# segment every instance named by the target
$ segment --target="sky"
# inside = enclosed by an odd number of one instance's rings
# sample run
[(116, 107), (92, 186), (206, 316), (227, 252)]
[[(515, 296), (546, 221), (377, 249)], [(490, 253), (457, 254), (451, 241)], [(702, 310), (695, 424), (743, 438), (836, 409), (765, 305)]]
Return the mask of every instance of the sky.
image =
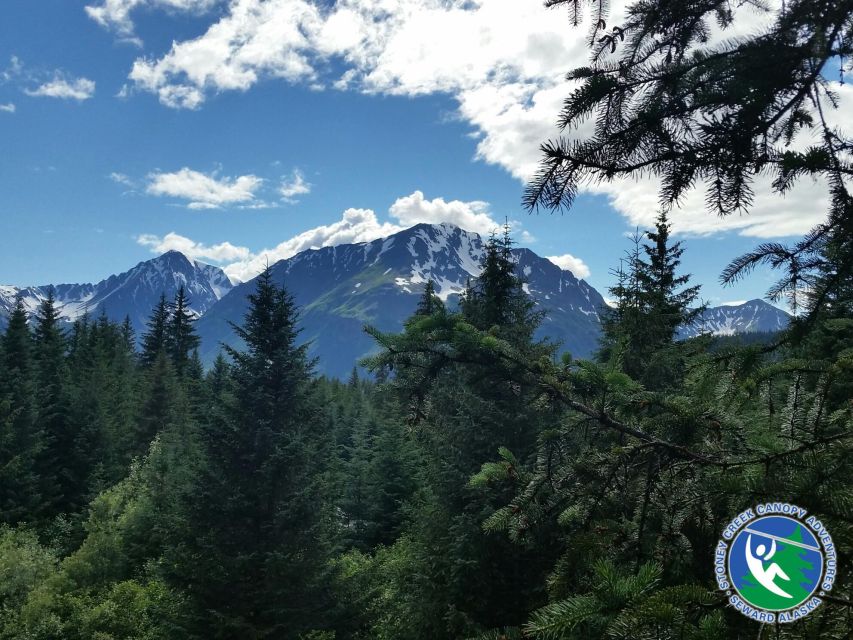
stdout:
[[(264, 265), (310, 247), (376, 239), (420, 222), (449, 222), (484, 234), (508, 219), (518, 243), (560, 264), (605, 293), (632, 230), (648, 228), (659, 211), (655, 179), (587, 186), (570, 212), (529, 214), (520, 205), (525, 183), (537, 166), (539, 144), (558, 134), (555, 121), (570, 87), (564, 73), (587, 61), (586, 27), (572, 28), (565, 12), (545, 9), (541, 0), (4, 0), (0, 9), (0, 229), (0, 283), (16, 285), (97, 281), (171, 248), (223, 268), (234, 281), (252, 278)], [(704, 209), (702, 190), (694, 191), (670, 215), (677, 238), (685, 243), (684, 268), (703, 286), (702, 297), (712, 305), (763, 297), (774, 275), (762, 270), (733, 287), (720, 287), (718, 275), (730, 260), (765, 240), (790, 241), (820, 221), (827, 207), (823, 185), (807, 183), (784, 198), (770, 193), (759, 179), (755, 206), (749, 215), (718, 218)], [(768, 16), (741, 8), (733, 32), (748, 33), (761, 28)], [(853, 101), (845, 84), (837, 117), (840, 122)], [(612, 2), (612, 19), (617, 20), (624, 3)]]

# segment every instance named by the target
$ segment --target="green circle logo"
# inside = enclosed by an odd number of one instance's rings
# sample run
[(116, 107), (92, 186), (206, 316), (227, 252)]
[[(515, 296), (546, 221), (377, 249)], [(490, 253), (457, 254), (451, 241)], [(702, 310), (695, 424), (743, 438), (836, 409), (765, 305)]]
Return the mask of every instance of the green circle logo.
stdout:
[(748, 510), (736, 517), (723, 532), (723, 539), (718, 544), (715, 568), (718, 585), (729, 597), (730, 604), (743, 614), (760, 622), (793, 622), (814, 611), (822, 602), (821, 597), (831, 590), (834, 581), (836, 555), (832, 540), (822, 523), (813, 516), (806, 517), (806, 510), (786, 503), (768, 503)]

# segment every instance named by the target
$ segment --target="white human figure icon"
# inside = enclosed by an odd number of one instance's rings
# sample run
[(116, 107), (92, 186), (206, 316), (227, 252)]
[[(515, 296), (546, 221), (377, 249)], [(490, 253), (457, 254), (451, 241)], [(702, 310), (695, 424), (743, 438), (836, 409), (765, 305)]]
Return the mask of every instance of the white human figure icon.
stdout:
[(765, 557), (766, 546), (760, 543), (755, 550), (757, 557), (752, 554), (751, 535), (750, 533), (747, 539), (745, 553), (747, 564), (753, 576), (757, 579), (760, 584), (773, 593), (782, 597), (789, 598), (793, 597), (776, 585), (774, 581), (777, 576), (782, 578), (783, 580), (790, 581), (790, 579), (777, 563), (773, 563), (765, 569), (763, 564), (772, 558), (776, 551), (776, 544), (775, 540), (771, 541), (771, 548)]

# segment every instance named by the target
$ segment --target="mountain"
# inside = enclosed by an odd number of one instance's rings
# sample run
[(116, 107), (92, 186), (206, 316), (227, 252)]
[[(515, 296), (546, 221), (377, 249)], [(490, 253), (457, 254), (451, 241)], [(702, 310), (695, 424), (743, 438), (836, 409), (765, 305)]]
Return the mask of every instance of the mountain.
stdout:
[(142, 262), (124, 273), (112, 276), (95, 284), (70, 284), (48, 285), (20, 288), (0, 285), (0, 325), (4, 325), (15, 303), (16, 296), (20, 294), (28, 313), (34, 315), (52, 285), (57, 306), (63, 319), (69, 323), (86, 313), (97, 315), (103, 312), (111, 319), (121, 321), (128, 315), (139, 337), (162, 292), (169, 299), (173, 298), (180, 286), (184, 286), (191, 300), (190, 309), (200, 316), (209, 310), (218, 300), (232, 289), (232, 284), (220, 268), (190, 260), (180, 252), (170, 251), (154, 259)]
[[(375, 349), (375, 342), (362, 330), (366, 323), (385, 331), (400, 331), (405, 321), (414, 311), (426, 280), (433, 278), (439, 296), (453, 307), (470, 278), (477, 276), (485, 242), (480, 236), (449, 224), (420, 224), (388, 237), (369, 242), (307, 250), (271, 266), (274, 281), (286, 286), (302, 310), (302, 338), (311, 342), (310, 353), (318, 358), (318, 371), (329, 375), (344, 376), (360, 358)], [(524, 289), (547, 315), (537, 334), (563, 342), (563, 349), (577, 356), (589, 356), (596, 347), (600, 329), (599, 312), (604, 305), (603, 297), (587, 283), (527, 249), (519, 248), (512, 251), (525, 282)], [(202, 359), (209, 363), (219, 351), (220, 343), (236, 344), (229, 322), (241, 322), (247, 307), (246, 296), (254, 290), (254, 280), (236, 286), (196, 323), (202, 342)]]
[(738, 305), (731, 305), (712, 307), (707, 308), (694, 324), (679, 331), (678, 337), (684, 339), (707, 333), (719, 336), (760, 332), (776, 332), (785, 329), (790, 321), (791, 317), (788, 313), (759, 299), (755, 299)]
[[(399, 331), (415, 309), (425, 282), (432, 277), (439, 296), (454, 308), (469, 279), (478, 276), (485, 241), (478, 235), (448, 224), (420, 224), (396, 234), (370, 242), (307, 250), (271, 266), (274, 281), (286, 285), (301, 308), (302, 339), (310, 342), (310, 355), (318, 357), (318, 372), (343, 377), (361, 357), (376, 349), (374, 341), (362, 331), (366, 323), (385, 331)], [(191, 297), (191, 308), (199, 317), (197, 328), (202, 340), (202, 359), (210, 364), (224, 343), (239, 347), (229, 322), (241, 323), (247, 307), (246, 296), (254, 290), (254, 280), (234, 286), (220, 268), (191, 260), (179, 252), (171, 251), (95, 284), (68, 284), (52, 285), (62, 318), (70, 322), (87, 312), (91, 315), (103, 313), (119, 322), (128, 314), (139, 337), (144, 330), (146, 322), (162, 291), (170, 300), (183, 284)], [(596, 350), (604, 299), (592, 286), (524, 247), (512, 250), (525, 289), (545, 316), (536, 336), (551, 338), (576, 357), (587, 357)], [(717, 335), (778, 331), (788, 326), (789, 314), (758, 299), (739, 305), (708, 308), (695, 324), (678, 332), (682, 339), (708, 332)], [(0, 285), (0, 329), (20, 292), (30, 314), (34, 314), (51, 285), (21, 288)]]

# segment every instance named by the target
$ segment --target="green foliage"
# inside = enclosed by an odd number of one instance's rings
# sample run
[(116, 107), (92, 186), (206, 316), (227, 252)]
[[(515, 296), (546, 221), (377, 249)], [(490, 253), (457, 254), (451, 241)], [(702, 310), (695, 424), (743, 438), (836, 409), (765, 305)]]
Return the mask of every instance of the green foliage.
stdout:
[(36, 420), (34, 367), (32, 349), (32, 340), (22, 300), (18, 297), (2, 341), (3, 368), (0, 372), (0, 521), (13, 524), (41, 514), (42, 508), (39, 481), (35, 466), (44, 448), (44, 435)]
[[(695, 291), (677, 271), (682, 248), (669, 242), (663, 217), (641, 259), (639, 242), (598, 360), (557, 359), (552, 345), (531, 339), (539, 317), (529, 306), (509, 255), (509, 236), (489, 242), (480, 278), (470, 283), (460, 311), (445, 308), (428, 282), (420, 307), (397, 335), (369, 329), (382, 350), (345, 382), (313, 377), (312, 364), (298, 338), (298, 308), (267, 271), (259, 278), (243, 325), (235, 327), (246, 350), (230, 350), (205, 373), (194, 353), (194, 334), (182, 292), (172, 307), (160, 300), (138, 357), (128, 325), (84, 317), (64, 332), (48, 297), (31, 331), (19, 301), (0, 347), (0, 639), (107, 639), (277, 638), (311, 640), (407, 640), (553, 638), (615, 639), (840, 638), (849, 636), (851, 591), (841, 572), (833, 597), (804, 622), (764, 630), (728, 607), (713, 582), (712, 551), (731, 516), (763, 500), (782, 500), (803, 506), (828, 526), (843, 564), (853, 553), (853, 406), (853, 294), (842, 265), (825, 271), (833, 290), (790, 330), (767, 340), (674, 340), (675, 327), (690, 316)], [(820, 256), (829, 265), (848, 256), (841, 246), (824, 244)]]
[(200, 339), (195, 333), (193, 325), (195, 318), (189, 307), (191, 303), (183, 286), (180, 286), (170, 310), (170, 315), (165, 333), (165, 342), (164, 346), (168, 352), (174, 366), (179, 373), (183, 373), (190, 365), (191, 354), (197, 350), (200, 344)]
[(687, 586), (659, 589), (662, 572), (661, 566), (651, 563), (643, 564), (633, 573), (621, 570), (606, 560), (599, 560), (593, 568), (592, 592), (552, 603), (533, 613), (524, 628), (527, 637), (545, 640), (556, 640), (572, 638), (608, 638), (661, 640), (673, 638), (725, 638), (725, 627), (719, 612), (707, 612), (707, 608), (716, 602), (716, 597), (699, 587)]
[(324, 594), (329, 518), (321, 482), (328, 457), (326, 434), (311, 429), (318, 417), (305, 346), (297, 346), (296, 310), (289, 293), (274, 284), (267, 270), (258, 279), (243, 326), (234, 328), (246, 346), (246, 351), (227, 350), (234, 363), (229, 370), (230, 394), (220, 393), (221, 413), (199, 430), (201, 464), (191, 478), (180, 508), (186, 522), (171, 553), (171, 579), (190, 593), (194, 612), (193, 629), (203, 637), (291, 637), (323, 627)]
[[(658, 389), (677, 385), (682, 374), (684, 351), (692, 345), (682, 345), (674, 342), (678, 328), (690, 325), (703, 310), (703, 306), (695, 306), (699, 290), (698, 286), (686, 287), (690, 276), (676, 273), (684, 251), (680, 242), (670, 243), (669, 237), (670, 225), (664, 213), (657, 218), (656, 229), (633, 237), (633, 248), (614, 273), (618, 282), (609, 290), (615, 301), (614, 308), (605, 310), (603, 315), (600, 359), (609, 361), (649, 388)], [(641, 245), (643, 237), (651, 241)]]

